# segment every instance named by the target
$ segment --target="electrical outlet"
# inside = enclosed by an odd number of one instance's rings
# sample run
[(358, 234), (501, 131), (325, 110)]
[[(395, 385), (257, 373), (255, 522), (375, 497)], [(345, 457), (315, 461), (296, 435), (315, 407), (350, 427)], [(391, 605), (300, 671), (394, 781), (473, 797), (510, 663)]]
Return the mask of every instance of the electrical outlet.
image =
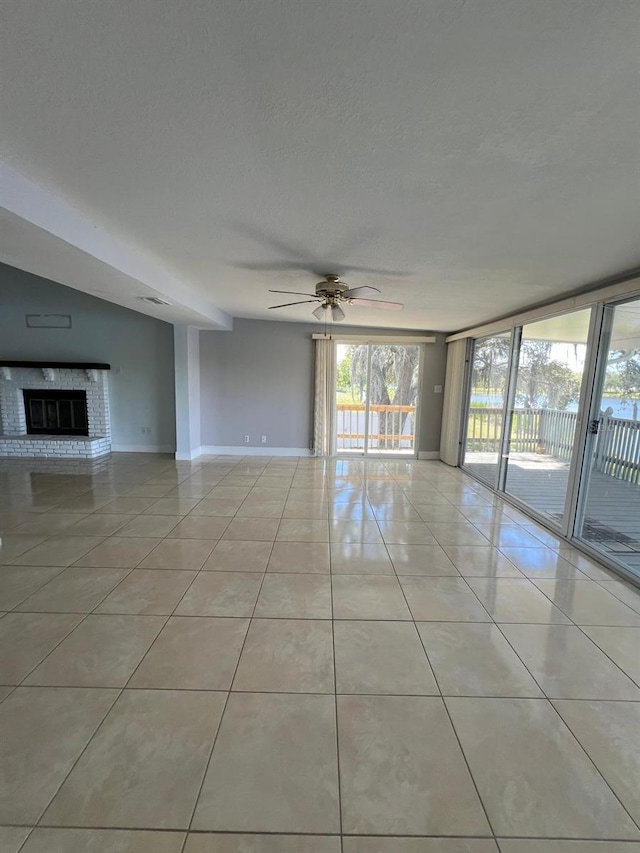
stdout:
[(262, 444), (266, 444), (267, 442), (267, 437), (266, 435), (262, 435), (261, 438), (261, 442)]
[(250, 438), (248, 434), (245, 434), (243, 437), (243, 442), (245, 443), (249, 443)]
[(443, 389), (443, 386), (441, 385), (435, 385), (434, 388), (434, 393), (442, 393)]

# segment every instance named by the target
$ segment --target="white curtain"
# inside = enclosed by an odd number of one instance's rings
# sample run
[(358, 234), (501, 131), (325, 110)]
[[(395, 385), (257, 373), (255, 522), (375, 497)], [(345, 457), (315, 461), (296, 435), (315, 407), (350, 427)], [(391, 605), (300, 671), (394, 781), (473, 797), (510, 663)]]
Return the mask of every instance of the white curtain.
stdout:
[(316, 456), (325, 457), (331, 456), (335, 449), (335, 342), (331, 339), (316, 339), (315, 344), (315, 376), (314, 399), (314, 452)]
[(440, 456), (441, 460), (447, 464), (454, 466), (459, 464), (463, 402), (463, 395), (465, 384), (465, 371), (469, 339), (459, 339), (448, 344), (444, 393), (442, 427), (441, 433)]

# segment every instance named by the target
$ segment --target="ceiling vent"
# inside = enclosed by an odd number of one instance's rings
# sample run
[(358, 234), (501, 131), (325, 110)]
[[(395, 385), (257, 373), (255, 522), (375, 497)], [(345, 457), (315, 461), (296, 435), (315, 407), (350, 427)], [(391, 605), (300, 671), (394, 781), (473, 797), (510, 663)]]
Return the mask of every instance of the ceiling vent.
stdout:
[(138, 298), (141, 300), (155, 305), (163, 306), (167, 306), (171, 305), (171, 303), (159, 297), (151, 297), (146, 296)]

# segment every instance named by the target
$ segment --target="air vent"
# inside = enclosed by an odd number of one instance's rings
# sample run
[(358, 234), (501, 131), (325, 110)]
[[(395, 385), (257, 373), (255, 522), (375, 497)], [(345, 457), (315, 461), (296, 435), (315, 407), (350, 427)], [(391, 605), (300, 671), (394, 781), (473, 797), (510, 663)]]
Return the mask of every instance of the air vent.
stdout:
[(167, 306), (171, 305), (171, 303), (159, 297), (148, 297), (138, 297), (143, 301), (156, 305)]

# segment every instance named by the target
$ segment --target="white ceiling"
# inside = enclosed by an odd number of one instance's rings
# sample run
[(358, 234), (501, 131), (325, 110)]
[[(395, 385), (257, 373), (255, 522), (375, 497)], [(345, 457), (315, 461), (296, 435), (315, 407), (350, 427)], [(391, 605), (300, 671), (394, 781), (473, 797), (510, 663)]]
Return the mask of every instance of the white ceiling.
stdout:
[(307, 291), (323, 272), (340, 272), (352, 286), (370, 283), (382, 288), (382, 297), (406, 303), (400, 313), (348, 308), (350, 324), (450, 331), (476, 324), (640, 266), (639, 120), (640, 10), (637, 0), (349, 0), (46, 0), (4, 0), (2, 132), (6, 165), (2, 194), (9, 236), (0, 243), (0, 259), (139, 310), (138, 296), (157, 291), (178, 307), (145, 312), (223, 329), (231, 316), (309, 321), (311, 305), (268, 312), (281, 298), (267, 293), (268, 287)]

